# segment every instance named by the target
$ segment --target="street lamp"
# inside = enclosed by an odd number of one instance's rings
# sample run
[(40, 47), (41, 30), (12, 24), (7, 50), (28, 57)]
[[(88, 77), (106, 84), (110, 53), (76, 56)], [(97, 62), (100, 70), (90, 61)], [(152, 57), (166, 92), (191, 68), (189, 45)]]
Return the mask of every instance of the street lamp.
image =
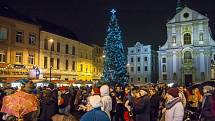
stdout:
[(51, 73), (52, 73), (51, 69), (52, 70), (51, 57), (52, 59), (52, 45), (54, 40), (51, 38), (49, 40), (51, 47), (50, 45), (51, 49), (50, 47), (50, 81), (51, 83), (52, 74)]
[(127, 70), (127, 74), (126, 74), (129, 86), (131, 84), (130, 77), (129, 79), (129, 74), (130, 64), (128, 62), (126, 65)]

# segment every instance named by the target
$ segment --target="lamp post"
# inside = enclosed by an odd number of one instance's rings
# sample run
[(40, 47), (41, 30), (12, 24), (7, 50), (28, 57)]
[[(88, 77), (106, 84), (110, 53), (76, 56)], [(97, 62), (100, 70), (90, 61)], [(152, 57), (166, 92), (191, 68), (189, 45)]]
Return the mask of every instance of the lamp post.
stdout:
[(50, 81), (51, 83), (52, 73), (51, 75), (52, 71), (52, 66), (51, 62), (52, 54), (52, 45), (54, 40), (52, 38), (50, 39), (49, 40), (51, 46), (50, 47)]
[(127, 76), (128, 84), (131, 85), (130, 77), (129, 73), (130, 65), (128, 62), (126, 65), (127, 71), (127, 75), (126, 73)]

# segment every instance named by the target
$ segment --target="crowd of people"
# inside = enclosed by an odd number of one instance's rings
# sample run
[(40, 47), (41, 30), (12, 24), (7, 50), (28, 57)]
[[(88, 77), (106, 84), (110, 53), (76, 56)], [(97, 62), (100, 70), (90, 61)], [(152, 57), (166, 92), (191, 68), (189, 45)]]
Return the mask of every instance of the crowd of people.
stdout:
[[(195, 87), (188, 88), (183, 86), (173, 85), (173, 87), (169, 87), (165, 84), (154, 84), (138, 86), (130, 85), (122, 85), (118, 84), (112, 85), (92, 86), (74, 87), (55, 87), (52, 83), (47, 87), (35, 87), (32, 82), (28, 82), (20, 90), (36, 96), (38, 100), (38, 110), (27, 114), (22, 117), (24, 121), (96, 121), (191, 121), (215, 121), (215, 92), (214, 87), (208, 85), (201, 88)], [(4, 96), (12, 94), (18, 90), (8, 86), (0, 89), (0, 106), (2, 106), (2, 101), (4, 98)], [(18, 119), (14, 116), (11, 116), (1, 112), (1, 120), (11, 121), (15, 121)]]

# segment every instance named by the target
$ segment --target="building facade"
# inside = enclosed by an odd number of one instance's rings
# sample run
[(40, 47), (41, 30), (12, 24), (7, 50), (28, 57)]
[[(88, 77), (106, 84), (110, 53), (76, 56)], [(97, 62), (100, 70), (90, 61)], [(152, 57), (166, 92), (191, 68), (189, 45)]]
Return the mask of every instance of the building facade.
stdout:
[(93, 47), (89, 45), (83, 43), (79, 43), (77, 47), (78, 48), (77, 51), (78, 51), (77, 56), (77, 68), (78, 80), (87, 81), (92, 81), (93, 79), (93, 68), (92, 57)]
[(137, 42), (134, 47), (128, 47), (127, 63), (127, 69), (129, 76), (129, 81), (132, 83), (142, 83), (155, 82), (155, 62), (155, 50), (154, 52), (151, 48), (151, 45), (144, 45), (139, 42)]
[[(101, 79), (101, 74), (103, 69), (101, 64), (103, 61), (100, 53), (101, 51), (99, 46), (95, 45), (90, 45), (83, 42), (79, 41), (75, 34), (70, 31), (66, 29), (50, 23), (37, 19), (32, 19), (10, 11), (10, 8), (4, 6), (0, 6), (0, 68), (0, 81), (12, 82), (21, 79), (34, 79), (38, 81), (49, 81), (66, 82), (71, 81), (73, 82), (78, 80), (83, 81), (92, 81), (96, 79)], [(93, 58), (97, 59), (99, 61), (93, 61)], [(99, 51), (93, 51), (98, 49)]]
[[(65, 81), (69, 80), (92, 81), (96, 79), (100, 79), (102, 75), (98, 72), (102, 71), (101, 60), (95, 64), (95, 63), (92, 58), (98, 58), (98, 53), (94, 53), (95, 45), (93, 46), (83, 43), (82, 43), (71, 38), (68, 38), (58, 35), (45, 31), (41, 31), (40, 34), (40, 67), (42, 70), (43, 79), (48, 80), (50, 80), (50, 76), (52, 81), (53, 80), (58, 80)], [(100, 46), (96, 46), (97, 48)]]
[(39, 65), (39, 34), (40, 26), (36, 24), (29, 22), (24, 22), (20, 20), (8, 17), (2, 16), (0, 16), (0, 76), (1, 80), (8, 80), (20, 78), (31, 78), (28, 72), (34, 69), (35, 65)]
[(76, 51), (78, 42), (71, 39), (66, 38), (62, 36), (58, 35), (45, 31), (41, 31), (40, 34), (40, 66), (42, 78), (46, 80), (50, 80), (50, 76), (51, 78), (51, 80), (76, 80), (77, 78), (77, 71), (76, 73), (77, 67), (77, 58)]
[(212, 37), (209, 25), (209, 18), (185, 6), (182, 10), (178, 11), (178, 13), (166, 24), (167, 28), (167, 40), (165, 44), (159, 48), (158, 54), (159, 60), (159, 80), (166, 82), (175, 82), (187, 85), (189, 85), (194, 82), (198, 82), (202, 81), (211, 80), (211, 78), (214, 78), (214, 71), (213, 67), (215, 54), (215, 43)]
[(93, 44), (92, 43), (93, 50), (92, 54), (92, 58), (93, 70), (92, 69), (93, 73), (93, 80), (100, 80), (102, 76), (103, 72), (103, 63), (104, 57), (103, 48), (97, 45)]

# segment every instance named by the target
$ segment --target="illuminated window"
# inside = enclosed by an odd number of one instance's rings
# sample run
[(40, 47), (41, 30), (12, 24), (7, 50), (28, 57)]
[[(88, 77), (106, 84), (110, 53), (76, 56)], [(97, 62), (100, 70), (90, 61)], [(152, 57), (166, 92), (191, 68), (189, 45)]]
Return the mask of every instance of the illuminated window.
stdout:
[(0, 27), (0, 40), (7, 40), (8, 38), (8, 29), (4, 27)]
[(184, 45), (192, 44), (191, 43), (191, 34), (190, 33), (186, 33), (185, 35), (184, 33)]
[(18, 63), (22, 63), (22, 60), (23, 56), (22, 58), (23, 54), (24, 53), (18, 52), (16, 54), (16, 62)]
[(29, 44), (34, 45), (36, 44), (36, 34), (29, 34)]
[(190, 51), (186, 51), (185, 53), (184, 51), (184, 63), (187, 63), (192, 62), (192, 55)]
[(24, 42), (24, 33), (21, 31), (16, 31), (16, 42), (20, 43)]
[(29, 61), (28, 59), (29, 64), (34, 64), (34, 54), (29, 54)]
[(0, 63), (5, 62), (6, 62), (6, 52), (5, 51), (1, 51), (0, 54)]

